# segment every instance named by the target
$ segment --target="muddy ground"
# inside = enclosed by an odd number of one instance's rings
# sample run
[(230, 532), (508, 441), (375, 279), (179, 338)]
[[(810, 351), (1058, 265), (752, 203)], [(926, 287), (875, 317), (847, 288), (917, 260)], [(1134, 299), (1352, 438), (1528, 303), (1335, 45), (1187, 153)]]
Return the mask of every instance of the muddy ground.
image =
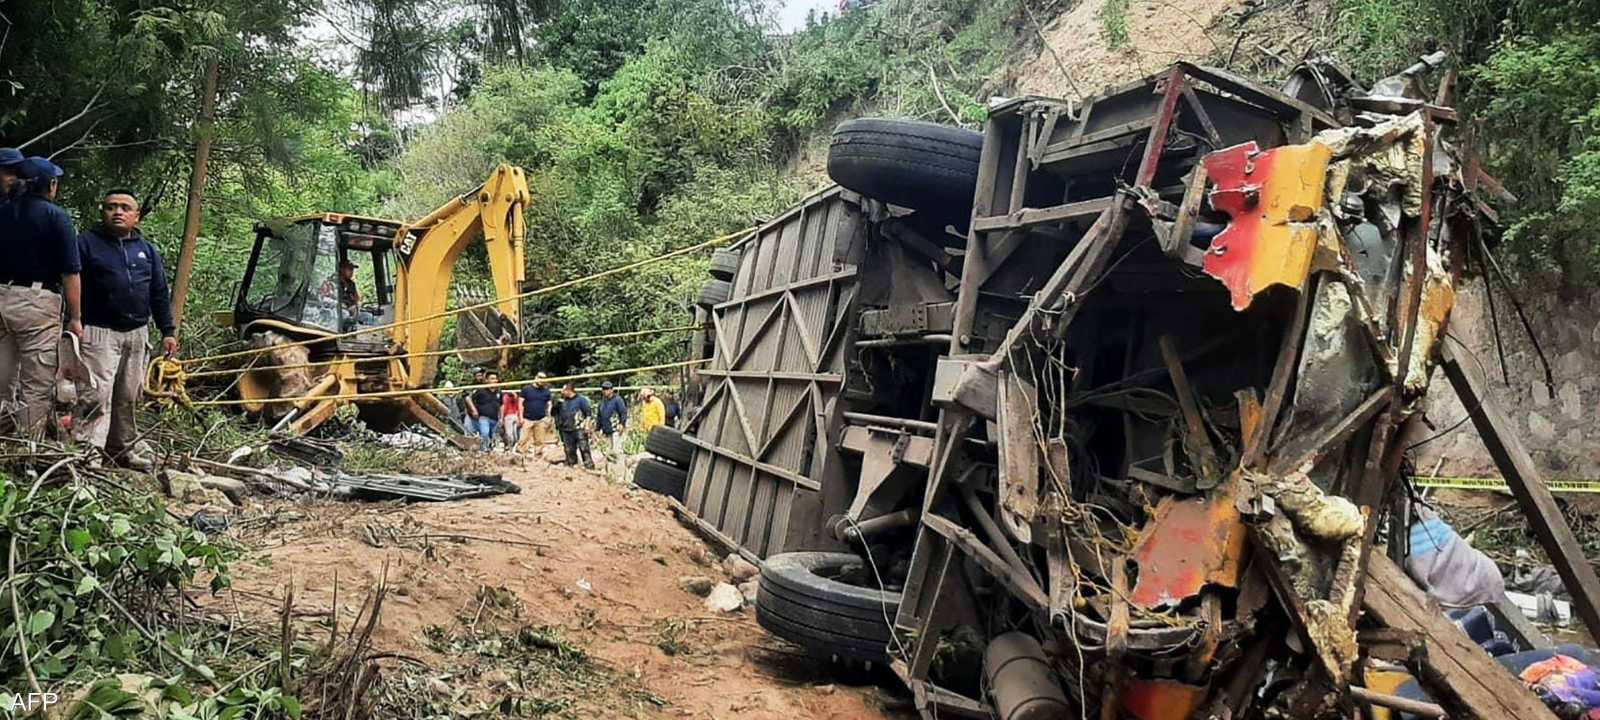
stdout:
[(500, 461), (506, 478), (523, 488), (520, 494), (450, 503), (276, 502), (250, 508), (228, 533), (247, 550), (233, 570), (233, 589), (207, 601), (265, 622), (276, 622), (286, 590), (293, 590), (295, 624), (305, 637), (327, 636), (333, 607), (342, 629), (351, 626), (370, 590), (386, 579), (388, 590), (374, 637), (385, 679), (381, 714), (386, 717), (495, 716), (867, 719), (910, 716), (906, 700), (884, 674), (830, 668), (767, 634), (757, 624), (749, 606), (733, 614), (714, 613), (678, 585), (682, 576), (699, 575), (723, 580), (719, 554), (676, 520), (664, 499), (606, 476), (515, 458)]

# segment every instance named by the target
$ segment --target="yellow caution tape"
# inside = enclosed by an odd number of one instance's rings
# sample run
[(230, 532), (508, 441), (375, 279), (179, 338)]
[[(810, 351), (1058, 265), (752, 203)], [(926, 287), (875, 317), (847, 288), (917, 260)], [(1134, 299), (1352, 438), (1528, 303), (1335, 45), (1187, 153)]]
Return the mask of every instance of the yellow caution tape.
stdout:
[[(684, 325), (674, 327), (572, 337), (451, 349), (445, 349), (412, 353), (400, 353), (359, 358), (363, 363), (420, 357), (446, 356), (462, 352), (479, 352), (506, 349), (527, 349), (595, 341), (615, 340), (692, 331), (710, 326), (698, 325)], [(218, 376), (231, 376), (245, 372), (313, 368), (330, 365), (334, 360), (321, 360), (296, 363), (258, 366), (250, 365), (219, 370), (191, 371), (182, 373), (184, 379)]]
[[(407, 397), (426, 394), (442, 395), (477, 389), (519, 389), (531, 381), (523, 380), (463, 385), (451, 388), (438, 387), (325, 395), (310, 395), (286, 398), (267, 398), (255, 400), (236, 399), (196, 401), (187, 404), (193, 407), (206, 406), (231, 406), (252, 403), (273, 403), (298, 402), (303, 400), (328, 401), (358, 400), (367, 401), (381, 399)], [(693, 360), (622, 369), (548, 377), (543, 380), (555, 388), (569, 381), (575, 380), (633, 374), (694, 366), (709, 363), (710, 359)]]
[[(1433, 488), (1490, 491), (1507, 493), (1511, 490), (1501, 478), (1480, 478), (1437, 476), (1433, 477), (1412, 477), (1412, 485), (1421, 488)], [(1546, 480), (1545, 485), (1551, 493), (1600, 493), (1600, 481), (1580, 480)]]

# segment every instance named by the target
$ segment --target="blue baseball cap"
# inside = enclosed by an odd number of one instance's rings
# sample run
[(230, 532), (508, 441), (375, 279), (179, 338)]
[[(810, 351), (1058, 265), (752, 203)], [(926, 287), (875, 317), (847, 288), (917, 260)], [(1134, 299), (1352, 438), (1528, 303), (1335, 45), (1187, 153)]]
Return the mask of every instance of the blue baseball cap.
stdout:
[(0, 167), (8, 167), (18, 165), (24, 162), (25, 158), (21, 152), (15, 148), (5, 147), (0, 149)]
[(25, 159), (21, 164), (19, 169), (22, 175), (30, 180), (47, 180), (61, 177), (65, 173), (62, 169), (46, 158), (38, 156), (32, 156)]

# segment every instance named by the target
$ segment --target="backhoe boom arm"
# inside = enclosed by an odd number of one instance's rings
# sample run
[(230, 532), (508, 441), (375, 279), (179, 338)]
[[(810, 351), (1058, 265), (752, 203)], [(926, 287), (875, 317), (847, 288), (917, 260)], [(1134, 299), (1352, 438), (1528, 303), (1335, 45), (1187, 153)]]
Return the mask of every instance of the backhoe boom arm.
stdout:
[(400, 257), (396, 274), (395, 295), (397, 320), (429, 318), (395, 328), (393, 341), (406, 352), (403, 376), (390, 381), (406, 388), (430, 387), (438, 371), (438, 356), (420, 355), (438, 348), (446, 318), (435, 317), (447, 309), (452, 272), (461, 253), (481, 233), (484, 239), (499, 313), (516, 327), (521, 327), (519, 294), (526, 276), (524, 251), (525, 233), (524, 212), (531, 196), (523, 169), (509, 165), (500, 165), (486, 182), (475, 191), (456, 198), (421, 219), (402, 228), (394, 243)]

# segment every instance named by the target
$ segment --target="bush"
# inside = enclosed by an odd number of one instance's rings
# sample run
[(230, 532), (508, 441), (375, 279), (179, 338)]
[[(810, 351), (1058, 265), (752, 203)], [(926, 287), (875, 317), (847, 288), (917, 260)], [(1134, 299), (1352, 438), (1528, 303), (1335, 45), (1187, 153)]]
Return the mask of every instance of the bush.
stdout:
[[(212, 542), (203, 532), (175, 523), (151, 494), (131, 491), (105, 479), (67, 481), (63, 468), (41, 482), (23, 483), (0, 474), (0, 545), (7, 553), (7, 594), (0, 597), (0, 627), (12, 628), (17, 637), (0, 645), (0, 677), (6, 687), (20, 687), (29, 666), (41, 681), (89, 676), (93, 668), (114, 666), (122, 670), (156, 666), (161, 654), (134, 621), (134, 617), (154, 618), (171, 610), (178, 594), (203, 574), (209, 575), (212, 592), (227, 586), (231, 552)], [(22, 654), (24, 640), (30, 656), (27, 661)]]

